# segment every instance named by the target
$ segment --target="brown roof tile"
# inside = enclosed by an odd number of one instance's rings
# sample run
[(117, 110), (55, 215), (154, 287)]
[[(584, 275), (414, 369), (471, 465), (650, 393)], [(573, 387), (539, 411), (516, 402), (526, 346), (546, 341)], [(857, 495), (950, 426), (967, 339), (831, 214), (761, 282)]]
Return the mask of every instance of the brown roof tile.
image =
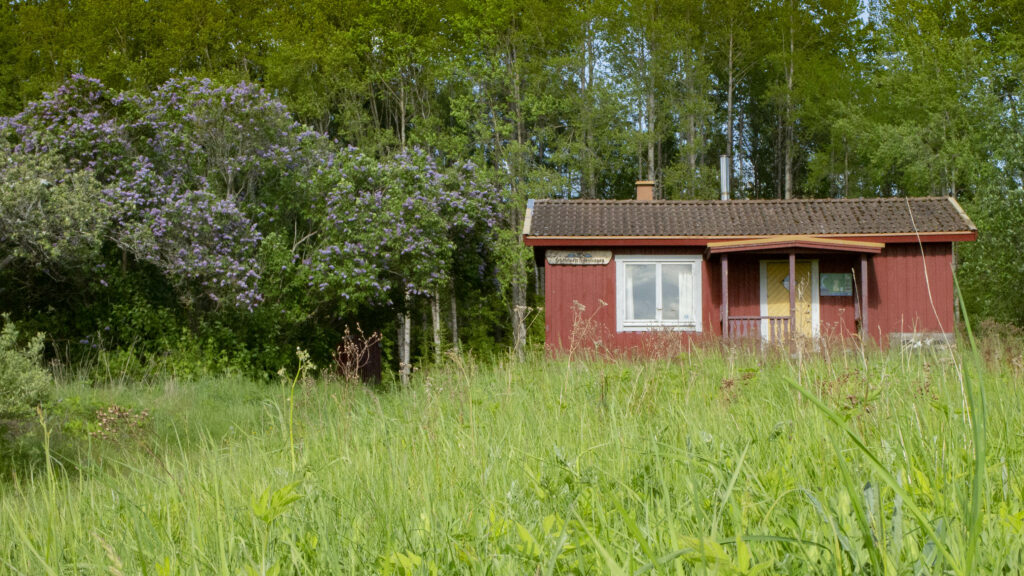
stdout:
[(945, 197), (889, 198), (707, 201), (659, 201), (533, 200), (523, 234), (533, 237), (622, 237), (677, 236), (700, 237), (788, 235), (823, 235), (888, 234), (977, 231), (975, 227), (954, 199)]

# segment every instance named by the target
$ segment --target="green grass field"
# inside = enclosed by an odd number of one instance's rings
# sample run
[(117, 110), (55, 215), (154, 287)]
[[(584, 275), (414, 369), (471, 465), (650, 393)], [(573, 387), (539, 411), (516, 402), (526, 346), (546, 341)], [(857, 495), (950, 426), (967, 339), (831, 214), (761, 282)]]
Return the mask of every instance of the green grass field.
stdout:
[[(942, 351), (761, 356), (733, 350), (696, 351), (675, 359), (643, 362), (530, 359), (525, 363), (480, 364), (464, 360), (417, 372), (406, 389), (378, 391), (328, 379), (259, 385), (239, 377), (107, 387), (62, 383), (48, 417), (48, 439), (39, 433), (40, 465), (15, 468), (0, 483), (0, 572), (16, 574), (753, 574), (1015, 574), (1024, 563), (1024, 395), (1019, 348), (1003, 346), (964, 360)], [(93, 413), (112, 404), (133, 410), (101, 427)], [(144, 409), (138, 428), (129, 424)]]

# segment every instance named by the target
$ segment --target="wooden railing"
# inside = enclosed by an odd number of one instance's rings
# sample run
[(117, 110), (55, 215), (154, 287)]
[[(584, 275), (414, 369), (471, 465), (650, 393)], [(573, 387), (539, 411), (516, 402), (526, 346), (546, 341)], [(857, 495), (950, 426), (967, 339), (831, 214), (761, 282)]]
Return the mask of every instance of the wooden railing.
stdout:
[(781, 341), (789, 338), (791, 331), (791, 320), (789, 316), (730, 316), (728, 320), (728, 335), (733, 338), (760, 338), (765, 335), (762, 331), (763, 323), (767, 323), (767, 339), (771, 341)]

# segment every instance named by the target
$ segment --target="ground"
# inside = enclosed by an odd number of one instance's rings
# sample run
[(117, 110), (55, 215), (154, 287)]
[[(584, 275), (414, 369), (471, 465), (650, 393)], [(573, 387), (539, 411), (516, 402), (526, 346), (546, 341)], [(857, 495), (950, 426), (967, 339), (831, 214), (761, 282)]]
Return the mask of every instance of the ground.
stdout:
[[(937, 349), (763, 354), (717, 347), (649, 361), (532, 357), (526, 362), (477, 362), (464, 357), (417, 373), (408, 388), (380, 390), (321, 377), (257, 383), (239, 376), (184, 382), (169, 378), (134, 384), (64, 382), (37, 435), (39, 457), (9, 468), (0, 484), (0, 571), (15, 574), (520, 574), (811, 573), (923, 574), (1016, 572), (1024, 559), (1024, 398), (1020, 346), (990, 346), (978, 354)], [(975, 477), (977, 448), (986, 463)]]

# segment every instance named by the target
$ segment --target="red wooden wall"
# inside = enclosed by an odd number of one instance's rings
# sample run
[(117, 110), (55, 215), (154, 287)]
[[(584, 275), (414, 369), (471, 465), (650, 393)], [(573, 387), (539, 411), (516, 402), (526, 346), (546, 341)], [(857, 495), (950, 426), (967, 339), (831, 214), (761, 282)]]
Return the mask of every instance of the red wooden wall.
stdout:
[(933, 243), (929, 244), (890, 244), (880, 254), (869, 260), (869, 322), (871, 335), (885, 344), (890, 333), (931, 332), (953, 333), (954, 329), (954, 284), (952, 274), (952, 243)]
[[(614, 258), (609, 264), (601, 266), (552, 266), (545, 261), (545, 323), (547, 348), (556, 351), (568, 351), (574, 348), (592, 349), (596, 346), (604, 349), (641, 352), (664, 343), (665, 335), (640, 332), (616, 332), (616, 304), (615, 263)], [(677, 333), (684, 342), (721, 333), (718, 315), (720, 292), (719, 272), (704, 259), (701, 272), (702, 290), (702, 333)], [(663, 249), (616, 249), (612, 254), (702, 254), (701, 246)]]
[[(951, 243), (934, 243), (921, 246), (917, 244), (890, 244), (879, 255), (869, 256), (869, 322), (872, 336), (884, 345), (890, 332), (953, 332), (953, 289)], [(616, 333), (615, 257), (609, 264), (601, 266), (555, 266), (545, 263), (545, 312), (546, 346), (553, 351), (597, 348), (640, 353), (664, 345), (668, 335), (640, 332)], [(729, 270), (730, 315), (753, 316), (760, 314), (760, 259), (785, 257), (734, 253), (730, 255)], [(702, 264), (702, 333), (675, 333), (685, 344), (720, 335), (721, 278), (719, 257), (713, 257)], [(856, 333), (856, 296), (839, 297), (821, 296), (820, 301), (820, 333), (828, 339), (845, 337)], [(859, 286), (860, 256), (855, 254), (798, 254), (798, 258), (818, 259), (820, 273), (854, 272)], [(613, 248), (613, 254), (702, 254), (703, 247), (633, 249)]]

